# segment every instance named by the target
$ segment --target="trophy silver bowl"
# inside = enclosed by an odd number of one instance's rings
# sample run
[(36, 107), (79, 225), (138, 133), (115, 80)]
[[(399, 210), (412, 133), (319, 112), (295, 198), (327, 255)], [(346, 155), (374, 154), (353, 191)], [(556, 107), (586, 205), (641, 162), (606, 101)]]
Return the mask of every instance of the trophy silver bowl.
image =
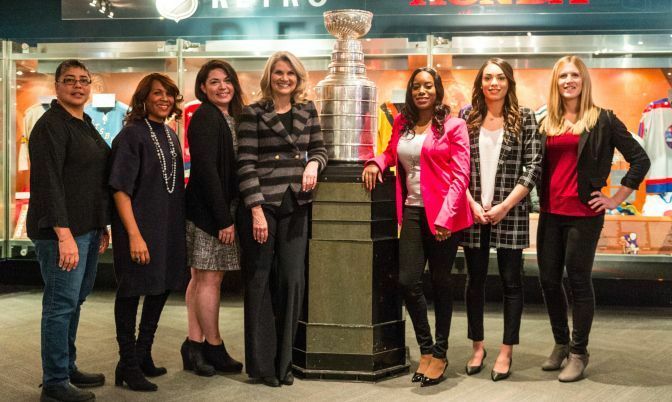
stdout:
[(323, 14), (326, 28), (330, 34), (339, 39), (358, 39), (368, 33), (371, 27), (373, 15), (370, 11), (351, 9), (343, 9), (339, 10), (328, 11)]

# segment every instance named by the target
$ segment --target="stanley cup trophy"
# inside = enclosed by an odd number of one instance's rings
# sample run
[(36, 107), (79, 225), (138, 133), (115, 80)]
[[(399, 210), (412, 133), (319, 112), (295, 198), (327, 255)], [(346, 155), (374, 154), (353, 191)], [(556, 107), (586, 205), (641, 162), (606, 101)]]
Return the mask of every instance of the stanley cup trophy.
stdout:
[(397, 291), (398, 269), (398, 247), (395, 202), (394, 176), (388, 173), (383, 184), (379, 184), (373, 192), (366, 191), (360, 179), (364, 162), (374, 156), (377, 131), (376, 85), (367, 79), (362, 44), (358, 39), (369, 31), (373, 13), (360, 10), (336, 10), (324, 13), (325, 24), (329, 32), (337, 38), (333, 51), (328, 76), (317, 85), (317, 105), (330, 162), (321, 177), (313, 206), (306, 297), (293, 352), (294, 371), (299, 377), (374, 381), (408, 371), (404, 324), (400, 298)]

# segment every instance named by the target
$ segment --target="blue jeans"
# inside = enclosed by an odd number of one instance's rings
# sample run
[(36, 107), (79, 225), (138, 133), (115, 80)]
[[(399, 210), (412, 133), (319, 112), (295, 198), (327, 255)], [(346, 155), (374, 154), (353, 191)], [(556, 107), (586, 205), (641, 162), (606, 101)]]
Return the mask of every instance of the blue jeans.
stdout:
[(42, 305), (41, 336), (41, 353), (43, 372), (43, 382), (44, 386), (64, 383), (69, 380), (70, 373), (75, 369), (76, 351), (75, 342), (81, 306), (93, 287), (97, 271), (98, 253), (101, 231), (96, 229), (80, 236), (75, 237), (79, 253), (79, 262), (77, 267), (69, 272), (61, 269), (58, 265), (59, 255), (58, 240), (33, 240), (43, 280), (45, 284)]

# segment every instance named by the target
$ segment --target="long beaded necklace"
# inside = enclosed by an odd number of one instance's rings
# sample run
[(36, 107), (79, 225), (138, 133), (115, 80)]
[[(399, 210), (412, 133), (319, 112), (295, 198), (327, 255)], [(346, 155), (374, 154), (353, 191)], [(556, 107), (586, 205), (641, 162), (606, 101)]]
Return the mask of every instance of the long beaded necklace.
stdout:
[(151, 139), (155, 146), (161, 167), (161, 171), (164, 181), (166, 189), (169, 194), (173, 193), (175, 189), (176, 179), (176, 171), (177, 167), (176, 160), (177, 154), (175, 150), (175, 146), (169, 133), (167, 126), (164, 123), (164, 130), (169, 146), (170, 154), (172, 158), (172, 170), (170, 174), (168, 174), (167, 162), (163, 151), (158, 140), (158, 138), (147, 118), (144, 118), (145, 121), (149, 129)]

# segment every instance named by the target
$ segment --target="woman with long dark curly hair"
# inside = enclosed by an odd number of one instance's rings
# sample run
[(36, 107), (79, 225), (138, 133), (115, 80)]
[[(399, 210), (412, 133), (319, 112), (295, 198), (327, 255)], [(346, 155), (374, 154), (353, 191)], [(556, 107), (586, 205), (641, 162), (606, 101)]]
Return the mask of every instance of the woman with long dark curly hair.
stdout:
[[(452, 288), (450, 274), (463, 230), (473, 224), (466, 193), (469, 182), (469, 143), (465, 121), (450, 117), (450, 108), (443, 104), (444, 91), (440, 76), (433, 68), (423, 67), (415, 70), (408, 81), (405, 106), (393, 125), (393, 133), (387, 148), (383, 154), (367, 162), (362, 178), (368, 190), (373, 190), (377, 180), (382, 181), (382, 171), (391, 166), (396, 166), (397, 214), (401, 229), (399, 244), (399, 281), (407, 309), (412, 320), (421, 355), (419, 365), (411, 379), (425, 387), (442, 382), (448, 362), (446, 358), (452, 311)], [(436, 334), (433, 340), (427, 317), (427, 303), (423, 292), (422, 275), (428, 261), (434, 297), (436, 321)]]
[(461, 114), (467, 121), (471, 150), (471, 176), (468, 197), (475, 224), (464, 232), (463, 244), (468, 274), (466, 294), (468, 325), (468, 336), (473, 342), (473, 355), (466, 367), (466, 374), (471, 375), (481, 372), (485, 357), (483, 319), (485, 282), (487, 277), (490, 248), (496, 248), (499, 271), (504, 293), (504, 336), (491, 375), (493, 381), (505, 380), (510, 374), (513, 345), (519, 344), (519, 332), (523, 306), (522, 271), (522, 250), (529, 246), (529, 217), (530, 207), (526, 197), (537, 181), (541, 171), (541, 143), (534, 114), (530, 109), (519, 107), (513, 69), (508, 62), (500, 58), (491, 58), (482, 65), (474, 81), (471, 105), (464, 109)]
[[(184, 205), (184, 174), (179, 141), (176, 133), (165, 123), (169, 117), (179, 119), (182, 114), (179, 104), (182, 98), (176, 85), (167, 75), (153, 72), (142, 79), (135, 90), (124, 127), (113, 141), (109, 182), (116, 207), (112, 219), (114, 266), (118, 286), (114, 310), (120, 359), (115, 372), (115, 385), (121, 385), (125, 382), (134, 391), (156, 391), (158, 387), (145, 378), (166, 374), (166, 368), (155, 366), (151, 354), (155, 331), (169, 292), (181, 288), (186, 280), (186, 251)], [(144, 296), (142, 314), (136, 339), (136, 318), (140, 296)]]

